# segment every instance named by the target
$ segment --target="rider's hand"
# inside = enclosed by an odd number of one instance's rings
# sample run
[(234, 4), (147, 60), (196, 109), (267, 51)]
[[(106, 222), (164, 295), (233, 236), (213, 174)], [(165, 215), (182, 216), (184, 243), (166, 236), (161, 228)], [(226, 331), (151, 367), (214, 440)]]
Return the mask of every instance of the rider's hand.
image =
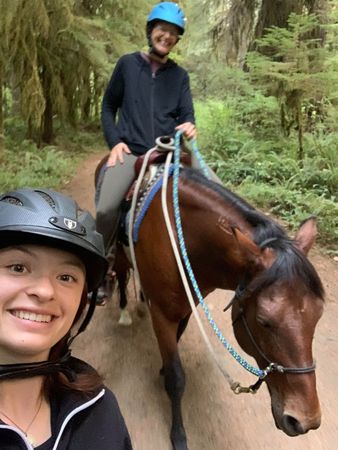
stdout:
[(196, 124), (194, 124), (190, 122), (186, 122), (184, 123), (179, 125), (174, 129), (179, 130), (183, 130), (184, 136), (188, 139), (196, 138), (197, 132), (195, 125)]
[(107, 162), (107, 167), (111, 167), (115, 166), (117, 161), (119, 161), (122, 165), (124, 161), (124, 156), (123, 158), (124, 153), (130, 154), (131, 152), (129, 148), (125, 143), (121, 142), (120, 142), (112, 148), (112, 149)]

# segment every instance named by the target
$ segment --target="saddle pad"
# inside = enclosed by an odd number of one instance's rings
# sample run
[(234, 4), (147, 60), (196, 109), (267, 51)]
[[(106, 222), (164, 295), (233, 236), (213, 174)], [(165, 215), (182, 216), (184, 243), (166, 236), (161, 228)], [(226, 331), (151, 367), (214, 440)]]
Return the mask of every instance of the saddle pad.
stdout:
[[(134, 222), (133, 233), (133, 242), (136, 243), (138, 239), (139, 230), (142, 222), (145, 216), (147, 211), (149, 208), (154, 197), (161, 187), (163, 183), (163, 178), (164, 164), (157, 173), (158, 177), (150, 187), (143, 192), (137, 204), (136, 215)], [(174, 165), (170, 165), (168, 176), (171, 177), (173, 173), (174, 169)]]

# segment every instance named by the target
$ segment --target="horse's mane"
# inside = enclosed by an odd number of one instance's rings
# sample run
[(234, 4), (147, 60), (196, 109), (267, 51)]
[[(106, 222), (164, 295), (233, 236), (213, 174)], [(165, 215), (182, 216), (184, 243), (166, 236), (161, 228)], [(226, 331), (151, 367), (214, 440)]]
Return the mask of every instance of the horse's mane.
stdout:
[(323, 298), (324, 294), (324, 290), (320, 279), (316, 271), (311, 263), (305, 255), (295, 245), (294, 241), (288, 237), (285, 231), (276, 221), (257, 210), (251, 205), (239, 196), (223, 186), (208, 179), (199, 170), (185, 168), (180, 172), (183, 177), (192, 182), (209, 189), (219, 195), (222, 200), (234, 207), (253, 228), (253, 239), (256, 244), (263, 248), (266, 246), (264, 242), (269, 240), (268, 246), (274, 249), (277, 253), (277, 257), (273, 265), (260, 276), (256, 281), (254, 288), (256, 290), (260, 290), (274, 283), (277, 279), (292, 282), (295, 278), (300, 279), (315, 296)]

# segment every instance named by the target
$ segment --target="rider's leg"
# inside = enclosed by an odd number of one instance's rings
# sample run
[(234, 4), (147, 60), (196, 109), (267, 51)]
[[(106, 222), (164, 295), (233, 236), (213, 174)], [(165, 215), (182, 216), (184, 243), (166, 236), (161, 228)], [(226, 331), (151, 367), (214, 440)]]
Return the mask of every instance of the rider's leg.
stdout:
[(117, 162), (116, 166), (107, 168), (104, 174), (102, 182), (100, 185), (100, 191), (97, 199), (96, 212), (96, 222), (97, 230), (103, 235), (104, 243), (106, 251), (106, 255), (110, 262), (110, 268), (114, 265), (116, 253), (116, 242), (118, 226), (120, 215), (120, 206), (128, 189), (132, 182), (135, 176), (134, 166), (137, 156), (130, 154), (124, 154), (124, 163)]

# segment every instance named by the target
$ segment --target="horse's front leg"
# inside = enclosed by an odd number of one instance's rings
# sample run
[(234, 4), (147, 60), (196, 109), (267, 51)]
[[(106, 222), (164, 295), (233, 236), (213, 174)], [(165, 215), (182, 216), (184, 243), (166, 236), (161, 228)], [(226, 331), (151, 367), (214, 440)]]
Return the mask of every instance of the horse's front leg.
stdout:
[(130, 314), (127, 308), (128, 299), (127, 298), (127, 282), (128, 284), (130, 270), (129, 269), (128, 262), (124, 256), (124, 254), (120, 251), (114, 267), (115, 276), (116, 280), (119, 290), (119, 299), (120, 317), (118, 323), (122, 325), (128, 326), (132, 324), (132, 319)]
[(164, 365), (164, 372), (165, 388), (171, 402), (172, 412), (172, 426), (170, 435), (174, 450), (188, 450), (186, 435), (183, 423), (181, 404), (183, 395), (185, 388), (185, 375), (178, 352), (177, 351), (168, 365)]
[(151, 306), (151, 313), (154, 327), (163, 361), (163, 367), (162, 372), (164, 375), (165, 388), (171, 402), (172, 412), (172, 424), (170, 436), (174, 450), (188, 450), (187, 444), (187, 440), (182, 417), (181, 402), (185, 387), (185, 375), (178, 352), (177, 341), (177, 337), (178, 323), (170, 321), (164, 317), (162, 313)]
[(120, 317), (118, 323), (121, 325), (128, 326), (132, 324), (132, 319), (130, 314), (127, 308), (127, 293), (126, 293), (128, 278), (127, 272), (125, 272), (121, 274), (117, 274), (117, 280), (119, 288), (119, 297)]

